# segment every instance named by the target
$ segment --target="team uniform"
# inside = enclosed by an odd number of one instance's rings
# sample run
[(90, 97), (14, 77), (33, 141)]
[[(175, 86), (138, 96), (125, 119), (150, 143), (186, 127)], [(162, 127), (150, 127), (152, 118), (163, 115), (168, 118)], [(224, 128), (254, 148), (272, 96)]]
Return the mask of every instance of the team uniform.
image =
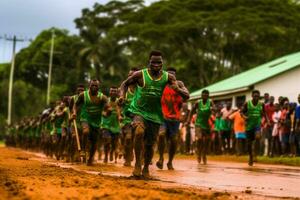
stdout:
[[(205, 105), (201, 99), (198, 103), (198, 109), (197, 116), (195, 124), (195, 132), (197, 140), (197, 155), (198, 161), (200, 164), (202, 158), (203, 160), (203, 162), (206, 163), (206, 155), (208, 147), (208, 141), (204, 141), (203, 143), (202, 138), (204, 137), (208, 137), (210, 134), (210, 128), (209, 121), (211, 114), (211, 107), (212, 103), (210, 99), (207, 99)], [(202, 139), (201, 140), (201, 141), (198, 140)]]
[[(135, 130), (135, 150), (139, 149), (140, 150), (144, 149), (144, 170), (148, 171), (148, 167), (151, 162), (153, 155), (153, 145), (155, 144), (157, 136), (159, 131), (160, 125), (164, 123), (161, 105), (161, 99), (163, 91), (168, 82), (168, 74), (166, 71), (162, 71), (161, 77), (154, 81), (147, 69), (142, 69), (143, 82), (143, 86), (136, 85), (137, 87), (131, 104), (129, 110), (134, 116), (133, 119), (133, 127)], [(136, 155), (136, 167), (134, 173), (139, 173), (141, 166), (141, 155), (139, 155), (142, 151), (139, 152), (135, 151)]]
[[(120, 133), (120, 125), (118, 117), (117, 108), (117, 100), (113, 101), (109, 98), (107, 105), (111, 108), (111, 109), (110, 113), (106, 115), (102, 115), (101, 126), (102, 132), (102, 136), (104, 141), (105, 157), (104, 161), (107, 162), (108, 158), (107, 159), (109, 149), (110, 151), (110, 161), (113, 161), (113, 155), (114, 151), (117, 155), (117, 150), (119, 137)], [(116, 160), (114, 161), (117, 161), (117, 156), (116, 155)]]
[(258, 102), (256, 106), (254, 104), (253, 106), (252, 100), (247, 101), (246, 110), (242, 111), (247, 115), (246, 126), (247, 144), (248, 148), (249, 160), (249, 165), (252, 165), (253, 161), (253, 156), (254, 151), (253, 142), (260, 133), (261, 123), (263, 108), (263, 104), (260, 102)]
[(134, 91), (132, 91), (131, 92), (130, 87), (126, 93), (125, 100), (122, 110), (122, 115), (123, 117), (121, 125), (122, 129), (121, 131), (122, 133), (122, 142), (121, 142), (124, 149), (124, 155), (125, 161), (124, 165), (126, 166), (130, 166), (132, 164), (130, 164), (133, 157), (133, 136), (132, 119), (129, 111), (130, 105), (134, 97)]
[(170, 142), (169, 147), (169, 161), (167, 165), (169, 169), (173, 169), (172, 163), (173, 157), (176, 152), (177, 142), (177, 136), (179, 131), (181, 114), (181, 109), (183, 102), (183, 100), (181, 96), (172, 88), (168, 85), (164, 89), (161, 101), (163, 114), (164, 118), (164, 123), (161, 127), (159, 134), (159, 139), (158, 146), (160, 157), (159, 161), (157, 162), (157, 166), (160, 168), (164, 167), (163, 166), (163, 159), (164, 161), (163, 155), (165, 147), (165, 142), (166, 140)]
[(98, 92), (97, 97), (97, 101), (93, 102), (90, 97), (89, 93), (89, 89), (83, 92), (84, 100), (83, 104), (81, 108), (80, 121), (82, 125), (83, 133), (83, 149), (86, 153), (87, 143), (87, 139), (89, 140), (90, 144), (89, 158), (88, 163), (92, 163), (94, 155), (95, 154), (98, 137), (100, 134), (100, 127), (101, 123), (102, 113), (104, 106), (102, 102), (103, 94), (100, 92)]

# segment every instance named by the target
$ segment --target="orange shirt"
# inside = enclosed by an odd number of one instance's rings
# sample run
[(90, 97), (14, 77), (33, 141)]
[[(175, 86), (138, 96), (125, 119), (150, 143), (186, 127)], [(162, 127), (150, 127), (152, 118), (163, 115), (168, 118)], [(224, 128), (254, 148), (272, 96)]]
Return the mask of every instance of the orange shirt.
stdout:
[(233, 128), (235, 133), (242, 132), (244, 133), (246, 130), (246, 124), (245, 119), (241, 116), (240, 111), (237, 111), (235, 112), (229, 116), (229, 119), (233, 120), (234, 122)]

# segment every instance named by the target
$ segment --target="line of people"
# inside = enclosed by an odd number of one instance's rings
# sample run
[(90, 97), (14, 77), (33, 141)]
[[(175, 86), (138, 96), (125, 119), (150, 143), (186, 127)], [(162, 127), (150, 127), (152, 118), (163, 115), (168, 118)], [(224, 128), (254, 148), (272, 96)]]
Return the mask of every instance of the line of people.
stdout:
[(96, 79), (90, 81), (88, 89), (85, 89), (83, 85), (78, 85), (75, 96), (66, 96), (44, 111), (37, 117), (24, 119), (19, 123), (9, 127), (6, 142), (7, 146), (13, 146), (35, 151), (43, 151), (48, 157), (54, 157), (58, 160), (65, 160), (69, 162), (84, 162), (88, 165), (92, 165), (97, 151), (99, 161), (104, 151), (104, 163), (111, 161), (117, 162), (118, 158), (124, 157), (124, 165), (129, 167), (135, 158), (133, 175), (149, 178), (149, 166), (152, 162), (155, 144), (159, 134), (159, 148), (162, 155), (157, 163), (158, 168), (163, 168), (163, 154), (166, 142), (170, 142), (170, 154), (167, 166), (169, 170), (173, 170), (172, 161), (176, 152), (177, 144), (176, 140), (180, 122), (180, 112), (182, 103), (189, 98), (189, 92), (181, 81), (176, 81), (176, 69), (170, 68), (166, 71), (162, 70), (163, 62), (162, 53), (158, 51), (152, 51), (149, 56), (149, 62), (148, 66), (140, 70), (133, 68), (129, 71), (128, 78), (118, 87), (111, 87), (108, 97), (99, 90), (100, 82)]
[(169, 170), (174, 170), (173, 160), (178, 148), (182, 152), (189, 153), (191, 149), (195, 149), (199, 163), (207, 164), (207, 154), (236, 153), (241, 155), (247, 152), (249, 156), (248, 164), (252, 167), (256, 155), (264, 153), (264, 148), (269, 156), (292, 153), (294, 156), (299, 148), (299, 132), (300, 106), (296, 108), (295, 121), (292, 116), (295, 109), (286, 98), (280, 99), (280, 104), (274, 104), (274, 98), (270, 97), (269, 102), (260, 102), (260, 92), (256, 90), (252, 91), (252, 99), (242, 104), (238, 105), (238, 109), (232, 109), (229, 103), (223, 108), (213, 102), (209, 97), (209, 91), (203, 89), (201, 99), (194, 104), (191, 110), (187, 109), (189, 93), (183, 82), (176, 79), (176, 71), (173, 67), (162, 71), (163, 59), (161, 51), (151, 51), (148, 66), (142, 69), (133, 68), (129, 71), (127, 79), (118, 87), (111, 87), (107, 96), (100, 91), (100, 82), (96, 79), (90, 81), (87, 89), (81, 84), (77, 86), (76, 93), (72, 96), (66, 96), (45, 110), (37, 117), (26, 118), (8, 128), (6, 140), (7, 145), (35, 151), (43, 151), (47, 156), (70, 162), (83, 162), (89, 165), (93, 164), (97, 152), (99, 161), (103, 159), (103, 163), (116, 162), (123, 157), (125, 166), (130, 166), (135, 159), (133, 176), (150, 178), (149, 167), (152, 161), (156, 145), (160, 157), (155, 164), (161, 170), (164, 166), (164, 153), (168, 151), (168, 161), (166, 165)]

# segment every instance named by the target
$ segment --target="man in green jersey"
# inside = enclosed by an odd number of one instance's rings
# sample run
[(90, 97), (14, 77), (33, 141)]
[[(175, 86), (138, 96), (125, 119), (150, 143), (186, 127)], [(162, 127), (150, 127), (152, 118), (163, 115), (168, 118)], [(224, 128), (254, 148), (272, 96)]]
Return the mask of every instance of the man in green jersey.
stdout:
[(63, 140), (65, 140), (65, 132), (63, 135), (63, 124), (65, 120), (65, 118), (66, 112), (67, 112), (65, 103), (62, 101), (58, 101), (57, 103), (58, 105), (55, 110), (52, 114), (53, 119), (55, 128), (53, 133), (54, 135), (55, 140), (53, 148), (55, 149), (55, 153), (57, 161), (58, 160), (61, 158), (62, 158), (63, 147), (62, 146)]
[(248, 164), (251, 166), (253, 165), (254, 150), (255, 140), (259, 140), (260, 136), (261, 120), (264, 115), (266, 119), (269, 124), (269, 120), (264, 110), (264, 104), (260, 102), (259, 103), (260, 96), (260, 92), (257, 90), (253, 90), (252, 93), (252, 100), (247, 101), (243, 106), (242, 115), (246, 120), (246, 127), (247, 143), (249, 158)]
[(199, 164), (200, 164), (202, 159), (204, 165), (207, 163), (206, 153), (207, 154), (210, 136), (210, 129), (209, 120), (211, 116), (211, 111), (214, 106), (213, 102), (209, 99), (209, 91), (207, 90), (203, 90), (201, 94), (201, 99), (196, 103), (195, 104), (190, 114), (188, 122), (190, 122), (194, 113), (197, 111), (197, 116), (195, 124), (196, 143), (197, 153), (197, 159)]
[[(71, 133), (69, 141), (69, 150), (68, 150), (70, 157), (71, 162), (80, 161), (79, 153), (77, 143), (74, 123), (71, 118), (70, 120)], [(71, 96), (69, 104), (69, 110), (72, 111), (74, 106), (77, 101), (80, 94), (84, 92), (85, 88), (83, 84), (78, 84), (77, 86), (75, 95)], [(84, 146), (82, 144), (82, 130), (80, 125), (80, 118), (81, 112), (79, 109), (78, 114), (79, 112), (79, 117), (77, 117), (75, 121), (76, 121), (77, 129), (79, 135), (78, 136), (80, 141), (80, 146)], [(85, 155), (85, 154), (83, 151), (83, 155)]]
[(100, 133), (99, 133), (101, 122), (101, 118), (103, 109), (107, 102), (107, 98), (104, 94), (99, 91), (100, 82), (96, 79), (90, 81), (89, 85), (89, 89), (80, 94), (74, 106), (73, 111), (72, 119), (76, 119), (76, 114), (81, 106), (81, 113), (80, 120), (82, 124), (83, 140), (83, 144), (82, 149), (86, 152), (87, 144), (87, 139), (89, 140), (90, 144), (89, 157), (86, 165), (92, 165), (95, 152), (97, 148), (97, 139)]
[[(161, 99), (163, 91), (166, 86), (169, 82), (177, 93), (187, 96), (190, 95), (179, 87), (174, 76), (161, 69), (162, 68), (163, 60), (161, 51), (151, 51), (149, 58), (149, 67), (136, 72), (121, 84), (121, 89), (120, 102), (124, 101), (127, 90), (130, 85), (137, 85), (134, 97), (129, 109), (129, 111), (134, 115), (133, 119), (134, 135), (134, 146), (136, 162), (133, 174), (135, 176), (139, 176), (143, 175), (145, 179), (150, 177), (149, 170), (149, 166), (152, 160), (153, 154), (154, 153), (153, 146), (156, 141), (160, 125), (163, 124), (163, 118), (161, 104)], [(144, 166), (142, 171), (141, 153), (144, 152)]]
[[(132, 119), (130, 115), (129, 108), (131, 103), (133, 99), (136, 88), (136, 85), (130, 85), (126, 93), (123, 106), (122, 107), (122, 121), (121, 125), (122, 127), (121, 142), (124, 149), (124, 160), (125, 158), (124, 166), (131, 166), (131, 162), (133, 158), (133, 136)], [(138, 71), (138, 68), (134, 67), (132, 68), (131, 68), (128, 74), (128, 77), (132, 76), (134, 72)]]
[(120, 131), (120, 125), (119, 121), (121, 118), (121, 113), (118, 105), (117, 104), (118, 88), (116, 87), (111, 87), (110, 90), (109, 95), (108, 102), (105, 107), (103, 113), (101, 123), (102, 134), (104, 146), (104, 150), (105, 154), (104, 163), (108, 163), (108, 154), (110, 154), (110, 161), (113, 161), (113, 157), (115, 152), (115, 162), (117, 162), (118, 152), (118, 147)]

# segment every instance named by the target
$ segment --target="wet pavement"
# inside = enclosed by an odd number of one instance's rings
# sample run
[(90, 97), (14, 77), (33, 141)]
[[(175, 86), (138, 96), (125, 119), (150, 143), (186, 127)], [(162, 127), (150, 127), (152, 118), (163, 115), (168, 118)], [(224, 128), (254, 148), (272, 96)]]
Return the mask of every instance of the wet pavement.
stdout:
[(300, 197), (300, 168), (294, 167), (258, 164), (252, 167), (248, 167), (247, 163), (214, 162), (213, 161), (206, 165), (198, 165), (194, 160), (176, 160), (174, 164), (176, 171), (156, 170), (154, 171), (154, 175), (158, 176), (160, 180), (166, 180), (188, 185), (211, 188), (215, 190), (244, 192), (263, 195), (265, 196), (282, 197)]
[[(166, 167), (166, 162), (163, 170), (157, 169), (155, 165), (152, 165), (150, 169), (153, 177), (163, 183), (177, 183), (181, 185), (205, 188), (212, 190), (232, 192), (242, 192), (265, 196), (272, 197), (289, 197), (300, 198), (300, 167), (294, 167), (275, 165), (256, 164), (252, 167), (250, 167), (245, 163), (223, 162), (211, 161), (206, 165), (200, 165), (194, 160), (189, 160), (179, 159), (174, 161), (174, 166), (176, 170), (172, 171), (168, 171)], [(37, 155), (46, 162), (51, 163), (66, 168), (70, 168), (92, 174), (100, 174), (112, 176), (123, 176), (127, 177), (131, 176), (132, 168), (124, 167), (120, 164), (107, 164), (108, 166), (112, 166), (118, 170), (116, 171), (99, 170), (99, 168), (82, 169), (77, 165), (73, 165), (66, 163), (57, 162), (52, 160), (47, 159), (41, 154)]]

